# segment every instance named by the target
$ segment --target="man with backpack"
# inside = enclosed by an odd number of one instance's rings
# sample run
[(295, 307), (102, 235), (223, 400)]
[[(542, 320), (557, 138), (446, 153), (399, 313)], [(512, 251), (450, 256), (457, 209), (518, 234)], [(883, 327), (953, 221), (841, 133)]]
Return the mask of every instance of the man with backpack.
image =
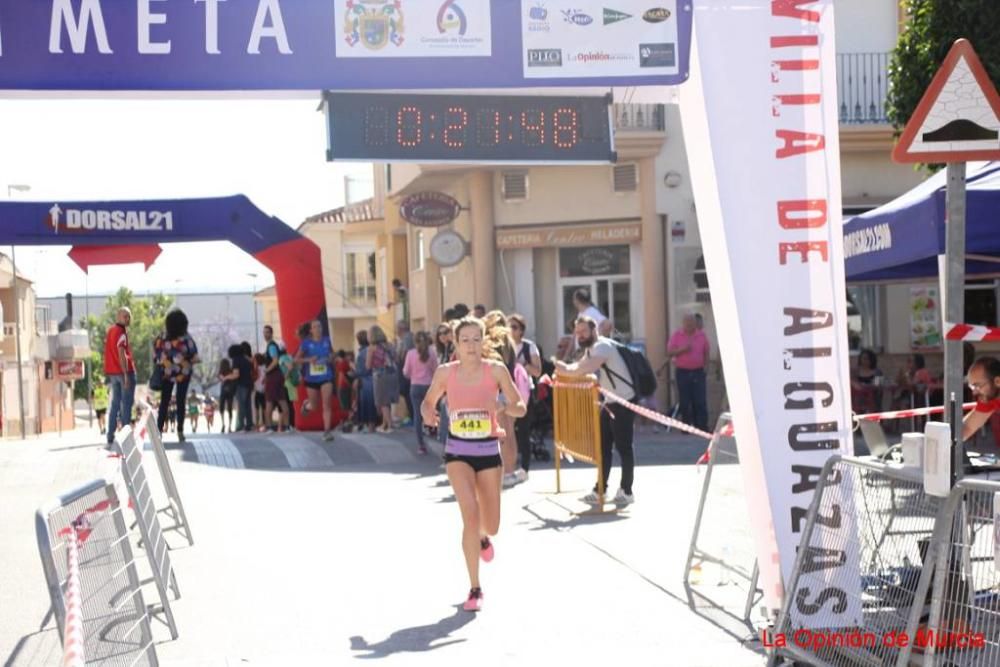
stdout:
[[(598, 335), (596, 321), (588, 316), (580, 316), (575, 320), (574, 333), (577, 344), (585, 354), (580, 360), (569, 364), (555, 360), (556, 367), (561, 374), (571, 376), (597, 375), (601, 388), (625, 400), (632, 401), (655, 392), (655, 381), (648, 363), (642, 355), (612, 340)], [(627, 406), (611, 401), (603, 401), (600, 414), (602, 457), (602, 475), (606, 489), (611, 470), (612, 446), (618, 451), (621, 462), (621, 485), (614, 499), (615, 504), (626, 505), (634, 502), (633, 486), (634, 472), (633, 431), (635, 414)], [(597, 487), (582, 500), (589, 503), (598, 503)]]

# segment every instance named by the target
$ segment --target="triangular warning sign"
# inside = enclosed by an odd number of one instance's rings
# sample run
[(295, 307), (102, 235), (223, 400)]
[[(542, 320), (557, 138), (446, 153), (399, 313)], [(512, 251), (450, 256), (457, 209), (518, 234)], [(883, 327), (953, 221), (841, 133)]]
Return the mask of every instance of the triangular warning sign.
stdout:
[(900, 162), (941, 163), (1000, 159), (1000, 97), (969, 41), (960, 39), (954, 44), (907, 124), (893, 152), (893, 161)]

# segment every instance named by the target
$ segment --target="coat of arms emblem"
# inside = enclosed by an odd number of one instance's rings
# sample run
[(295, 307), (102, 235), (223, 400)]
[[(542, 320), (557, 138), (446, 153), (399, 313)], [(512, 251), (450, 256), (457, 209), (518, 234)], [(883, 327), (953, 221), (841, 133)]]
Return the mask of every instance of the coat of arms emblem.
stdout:
[(403, 43), (404, 21), (401, 8), (402, 0), (347, 0), (344, 29), (346, 42), (353, 47), (359, 42), (369, 49), (376, 50), (383, 48), (391, 41), (397, 47)]

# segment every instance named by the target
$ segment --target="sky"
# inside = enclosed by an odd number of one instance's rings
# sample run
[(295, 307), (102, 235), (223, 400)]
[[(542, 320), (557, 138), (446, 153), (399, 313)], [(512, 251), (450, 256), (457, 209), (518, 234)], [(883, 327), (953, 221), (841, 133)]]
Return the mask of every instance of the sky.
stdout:
[[(345, 176), (363, 182), (351, 186), (364, 188), (371, 179), (371, 165), (359, 163), (330, 163), (326, 161), (326, 128), (316, 99), (84, 99), (0, 100), (0, 147), (0, 197), (29, 201), (173, 198), (245, 194), (265, 212), (296, 228), (307, 216), (343, 205)], [(102, 294), (127, 286), (137, 293), (251, 290), (273, 284), (273, 276), (264, 266), (229, 243), (164, 244), (162, 254), (147, 273), (140, 265), (94, 267), (88, 276), (66, 256), (69, 247), (17, 248), (16, 257), (19, 272), (34, 282), (38, 296), (58, 296), (66, 292)], [(8, 191), (11, 184), (31, 186), (29, 192)], [(9, 253), (10, 246), (0, 246), (0, 252)]]

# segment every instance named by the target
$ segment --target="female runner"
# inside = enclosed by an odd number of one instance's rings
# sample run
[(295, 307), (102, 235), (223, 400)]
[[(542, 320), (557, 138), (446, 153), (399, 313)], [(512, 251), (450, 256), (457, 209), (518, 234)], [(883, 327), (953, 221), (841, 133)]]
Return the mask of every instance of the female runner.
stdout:
[[(483, 595), (479, 579), (479, 558), (488, 563), (494, 557), (494, 548), (489, 538), (496, 535), (499, 529), (502, 470), (499, 441), (503, 434), (498, 425), (498, 415), (504, 413), (513, 417), (525, 415), (526, 407), (502, 361), (494, 360), (495, 352), (485, 341), (485, 327), (481, 320), (471, 317), (460, 319), (455, 328), (457, 361), (444, 364), (435, 371), (430, 388), (421, 405), (422, 415), (428, 425), (437, 425), (439, 420), (436, 407), (441, 397), (447, 395), (449, 415), (449, 431), (445, 449), (446, 471), (461, 511), (463, 522), (462, 545), (471, 587), (463, 609), (476, 612), (481, 609)], [(501, 392), (507, 401), (501, 406), (498, 398)]]

